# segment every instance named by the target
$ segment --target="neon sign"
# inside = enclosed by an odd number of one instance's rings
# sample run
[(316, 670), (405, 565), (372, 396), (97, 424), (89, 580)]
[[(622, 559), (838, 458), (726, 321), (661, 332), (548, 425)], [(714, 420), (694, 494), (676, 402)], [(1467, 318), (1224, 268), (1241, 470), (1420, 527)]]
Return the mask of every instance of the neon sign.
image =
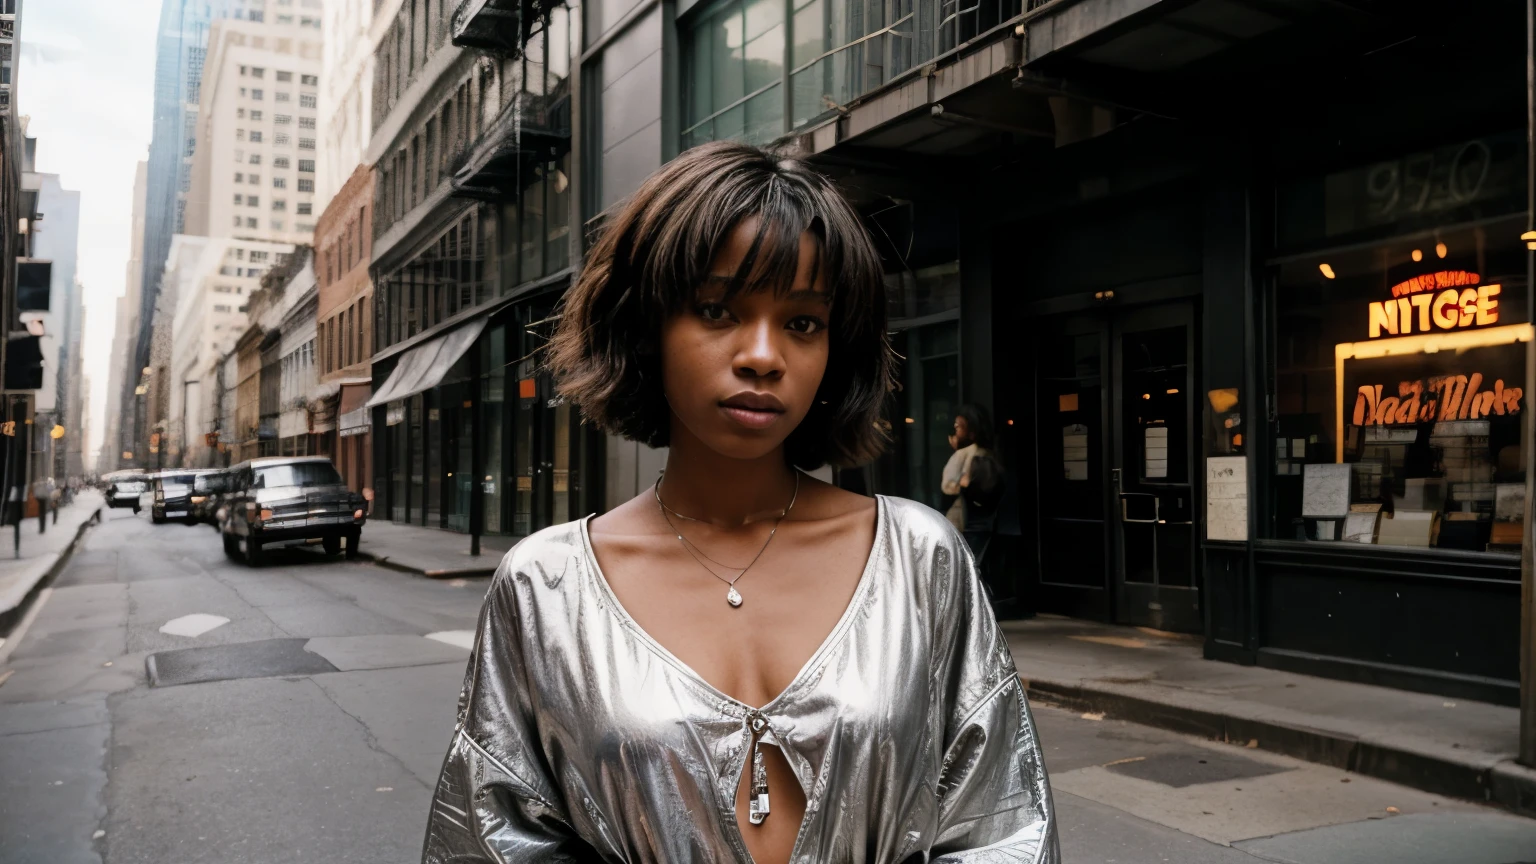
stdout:
[(1383, 396), (1384, 385), (1365, 385), (1358, 388), (1352, 419), (1354, 425), (1394, 425), (1446, 420), (1478, 419), (1494, 415), (1512, 415), (1520, 413), (1523, 388), (1505, 386), (1503, 379), (1496, 379), (1490, 388), (1481, 372), (1473, 372), (1470, 376), (1455, 374), (1436, 376), (1423, 380), (1399, 382), (1396, 396)]
[(1420, 275), (1393, 286), (1391, 290), (1394, 299), (1370, 302), (1369, 307), (1369, 338), (1379, 338), (1384, 334), (1396, 336), (1492, 325), (1498, 323), (1500, 284), (1480, 285), (1480, 274), (1467, 271), (1451, 270)]

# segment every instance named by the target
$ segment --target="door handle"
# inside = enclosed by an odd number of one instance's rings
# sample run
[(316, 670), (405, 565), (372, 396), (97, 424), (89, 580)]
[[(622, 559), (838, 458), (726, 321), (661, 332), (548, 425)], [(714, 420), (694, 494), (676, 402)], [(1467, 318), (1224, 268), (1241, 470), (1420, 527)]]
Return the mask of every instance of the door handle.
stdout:
[(1158, 524), (1171, 525), (1185, 526), (1194, 524), (1193, 521), (1188, 520), (1182, 521), (1173, 521), (1158, 519), (1160, 520), (1156, 520)]
[(1154, 508), (1154, 518), (1148, 519), (1133, 519), (1128, 516), (1127, 498), (1131, 495), (1143, 493), (1121, 493), (1120, 496), (1122, 522), (1128, 523), (1149, 524), (1154, 524), (1160, 521), (1157, 517), (1160, 508), (1158, 499), (1154, 496), (1147, 496), (1153, 498)]

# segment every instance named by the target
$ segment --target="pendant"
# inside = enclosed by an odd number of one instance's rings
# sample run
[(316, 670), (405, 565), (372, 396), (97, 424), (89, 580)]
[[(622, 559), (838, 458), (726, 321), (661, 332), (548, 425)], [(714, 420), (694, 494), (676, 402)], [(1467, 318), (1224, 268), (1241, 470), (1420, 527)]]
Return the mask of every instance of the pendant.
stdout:
[(728, 591), (726, 598), (729, 605), (733, 607), (739, 607), (743, 601), (742, 597), (732, 585)]

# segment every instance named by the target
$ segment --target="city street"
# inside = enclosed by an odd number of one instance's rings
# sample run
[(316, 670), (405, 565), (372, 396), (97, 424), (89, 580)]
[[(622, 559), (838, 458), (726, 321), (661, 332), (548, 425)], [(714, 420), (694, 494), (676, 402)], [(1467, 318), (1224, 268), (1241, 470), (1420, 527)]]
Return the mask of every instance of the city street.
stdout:
[[(417, 859), (432, 785), (451, 731), (467, 645), (486, 579), (431, 581), (368, 564), (294, 550), (256, 571), (226, 559), (207, 526), (151, 525), (147, 516), (116, 509), (88, 533), (19, 637), (0, 647), (0, 712), (0, 857), (2, 864), (257, 862), (408, 862)], [(1278, 862), (1354, 862), (1506, 864), (1536, 860), (1536, 821), (1267, 753), (1036, 705), (1061, 820), (1065, 860), (1078, 864)], [(157, 686), (149, 685), (146, 658), (153, 656)]]

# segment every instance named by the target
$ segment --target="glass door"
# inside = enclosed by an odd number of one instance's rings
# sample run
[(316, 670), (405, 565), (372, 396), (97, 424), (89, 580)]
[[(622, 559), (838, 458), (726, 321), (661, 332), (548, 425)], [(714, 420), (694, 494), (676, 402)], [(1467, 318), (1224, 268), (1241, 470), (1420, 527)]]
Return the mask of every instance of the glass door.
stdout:
[(1110, 591), (1111, 544), (1105, 493), (1108, 473), (1105, 469), (1108, 435), (1106, 361), (1109, 351), (1108, 327), (1101, 318), (1083, 318), (1050, 323), (1040, 331), (1046, 335), (1037, 342), (1036, 421), (1038, 544), (1041, 607), (1059, 613), (1105, 620), (1111, 618)]
[(1201, 632), (1196, 571), (1197, 533), (1194, 476), (1197, 463), (1195, 432), (1195, 332), (1192, 307), (1181, 305), (1136, 310), (1117, 319), (1112, 328), (1116, 378), (1114, 436), (1111, 481), (1116, 532), (1116, 621), (1180, 632)]

